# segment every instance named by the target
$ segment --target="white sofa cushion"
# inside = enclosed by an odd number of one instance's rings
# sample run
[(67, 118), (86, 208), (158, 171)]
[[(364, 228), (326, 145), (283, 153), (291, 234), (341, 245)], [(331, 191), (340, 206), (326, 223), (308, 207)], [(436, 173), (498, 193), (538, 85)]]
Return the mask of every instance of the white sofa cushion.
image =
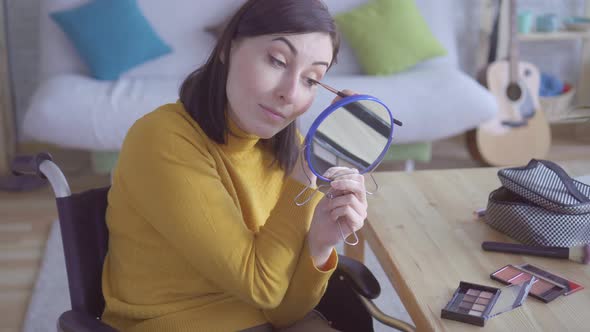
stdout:
[(120, 148), (127, 131), (138, 118), (164, 104), (177, 101), (180, 79), (138, 78), (122, 78), (116, 81), (99, 81), (80, 74), (65, 74), (53, 77), (43, 82), (33, 97), (29, 109), (25, 116), (21, 130), (24, 140), (32, 139), (55, 144), (59, 146), (92, 150), (113, 151)]

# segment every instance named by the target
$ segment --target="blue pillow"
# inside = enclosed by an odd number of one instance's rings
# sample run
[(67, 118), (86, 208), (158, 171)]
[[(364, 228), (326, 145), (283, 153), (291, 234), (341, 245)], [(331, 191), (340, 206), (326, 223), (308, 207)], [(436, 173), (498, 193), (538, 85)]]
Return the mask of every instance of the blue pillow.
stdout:
[(89, 3), (73, 9), (56, 12), (49, 14), (52, 18), (61, 28), (69, 38), (95, 77), (102, 80), (116, 80), (120, 74), (133, 67), (171, 52), (171, 48), (161, 40), (141, 12), (135, 0), (94, 0)]

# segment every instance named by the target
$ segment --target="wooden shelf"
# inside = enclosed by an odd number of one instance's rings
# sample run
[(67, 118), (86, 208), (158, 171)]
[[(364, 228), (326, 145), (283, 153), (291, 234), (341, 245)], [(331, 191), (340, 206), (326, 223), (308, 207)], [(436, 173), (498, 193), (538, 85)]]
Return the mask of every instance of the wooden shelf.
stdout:
[(558, 31), (554, 32), (550, 32), (546, 33), (538, 32), (534, 32), (527, 34), (519, 34), (518, 37), (519, 41), (524, 41), (522, 42), (531, 41), (552, 41), (567, 40), (590, 39), (590, 31)]
[(590, 114), (586, 114), (588, 115), (582, 115), (578, 116), (574, 115), (570, 115), (567, 117), (550, 121), (550, 124), (558, 124), (579, 123), (590, 123)]
[(560, 118), (550, 119), (548, 115), (548, 117), (550, 124), (555, 124), (576, 123), (583, 123), (587, 122), (590, 123), (590, 106), (582, 106), (574, 107), (570, 106), (568, 110), (564, 112), (564, 116)]

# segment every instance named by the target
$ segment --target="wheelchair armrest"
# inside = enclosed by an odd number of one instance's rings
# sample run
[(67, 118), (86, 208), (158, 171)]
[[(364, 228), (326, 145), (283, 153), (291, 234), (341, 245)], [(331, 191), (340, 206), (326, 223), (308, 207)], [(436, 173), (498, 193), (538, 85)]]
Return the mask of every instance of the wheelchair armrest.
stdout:
[(66, 312), (65, 312), (59, 317), (58, 322), (58, 331), (67, 332), (117, 332), (117, 330), (109, 326), (98, 319), (92, 317), (86, 313), (78, 312), (71, 310)]
[(368, 299), (374, 299), (379, 296), (381, 289), (378, 281), (367, 267), (362, 263), (348, 257), (339, 254), (339, 261), (337, 269), (344, 277), (350, 281), (350, 284), (354, 291)]

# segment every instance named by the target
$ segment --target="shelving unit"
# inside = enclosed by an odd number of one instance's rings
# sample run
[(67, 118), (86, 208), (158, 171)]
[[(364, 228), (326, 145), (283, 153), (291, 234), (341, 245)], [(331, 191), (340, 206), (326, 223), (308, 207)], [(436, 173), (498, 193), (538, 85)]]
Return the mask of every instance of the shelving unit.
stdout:
[[(580, 41), (583, 43), (581, 71), (578, 83), (576, 86), (577, 91), (588, 91), (589, 93), (584, 94), (582, 93), (578, 93), (576, 99), (578, 105), (590, 105), (590, 47), (588, 42), (590, 38), (590, 31), (565, 31), (548, 32), (547, 33), (535, 32), (527, 34), (520, 34), (518, 38), (520, 42), (534, 42), (571, 40), (574, 41)], [(587, 7), (587, 14), (590, 15), (590, 14)]]
[[(584, 107), (574, 111), (568, 112), (570, 116), (575, 116), (579, 118), (575, 119), (570, 118), (553, 122), (550, 124), (569, 123), (574, 124), (573, 129), (577, 138), (590, 142), (590, 120), (582, 117), (590, 114), (590, 31), (562, 31), (547, 33), (534, 32), (527, 34), (522, 34), (518, 35), (518, 40), (522, 43), (535, 43), (542, 42), (563, 41), (580, 42), (582, 46), (581, 62), (579, 66), (579, 76), (578, 81), (573, 85), (576, 90), (573, 105)], [(497, 4), (496, 0), (482, 0), (482, 10), (480, 22), (480, 46), (478, 50), (477, 59), (478, 68), (483, 68), (487, 64), (488, 54), (491, 46), (490, 41)], [(502, 59), (508, 56), (509, 20), (507, 1), (503, 1), (500, 17), (499, 39), (496, 51), (496, 59)], [(584, 13), (577, 14), (590, 17), (590, 0), (584, 0)]]
[[(582, 42), (582, 58), (580, 66), (580, 75), (578, 83), (575, 87), (577, 91), (574, 105), (590, 105), (590, 31), (571, 31), (563, 30), (561, 31), (546, 33), (541, 33), (535, 32), (528, 34), (519, 35), (519, 41), (526, 42), (554, 41), (567, 40), (578, 41)], [(584, 0), (584, 16), (590, 17), (590, 0)]]
[(555, 32), (545, 33), (535, 32), (527, 34), (520, 34), (518, 37), (520, 42), (537, 41), (547, 41), (570, 40), (581, 40), (590, 39), (590, 31), (559, 31)]
[[(582, 43), (582, 60), (580, 66), (580, 74), (578, 82), (573, 86), (577, 89), (574, 105), (590, 105), (590, 31), (567, 31), (563, 30), (549, 33), (534, 32), (527, 34), (522, 34), (518, 35), (518, 40), (523, 43), (536, 42), (559, 41), (578, 41)], [(497, 3), (493, 0), (484, 0), (482, 10), (482, 18), (481, 35), (482, 47), (478, 59), (480, 64), (485, 64), (485, 57), (489, 49), (489, 38), (491, 31)], [(506, 58), (508, 54), (509, 24), (509, 9), (506, 2), (504, 1), (501, 8), (499, 38), (496, 54), (497, 59)], [(590, 0), (585, 0), (584, 16), (590, 17)]]
[[(550, 32), (534, 32), (526, 34), (519, 34), (518, 38), (520, 42), (533, 42), (556, 41), (579, 41), (583, 43), (582, 63), (580, 65), (582, 69), (576, 88), (576, 95), (574, 105), (579, 105), (590, 106), (590, 76), (590, 47), (589, 43), (590, 35), (590, 31), (576, 31), (560, 30), (562, 31)], [(556, 121), (551, 123), (565, 123), (584, 122), (589, 120), (579, 116), (582, 114), (587, 114), (590, 118), (590, 107), (585, 107), (585, 110), (577, 111), (578, 119), (565, 119), (562, 121)]]

